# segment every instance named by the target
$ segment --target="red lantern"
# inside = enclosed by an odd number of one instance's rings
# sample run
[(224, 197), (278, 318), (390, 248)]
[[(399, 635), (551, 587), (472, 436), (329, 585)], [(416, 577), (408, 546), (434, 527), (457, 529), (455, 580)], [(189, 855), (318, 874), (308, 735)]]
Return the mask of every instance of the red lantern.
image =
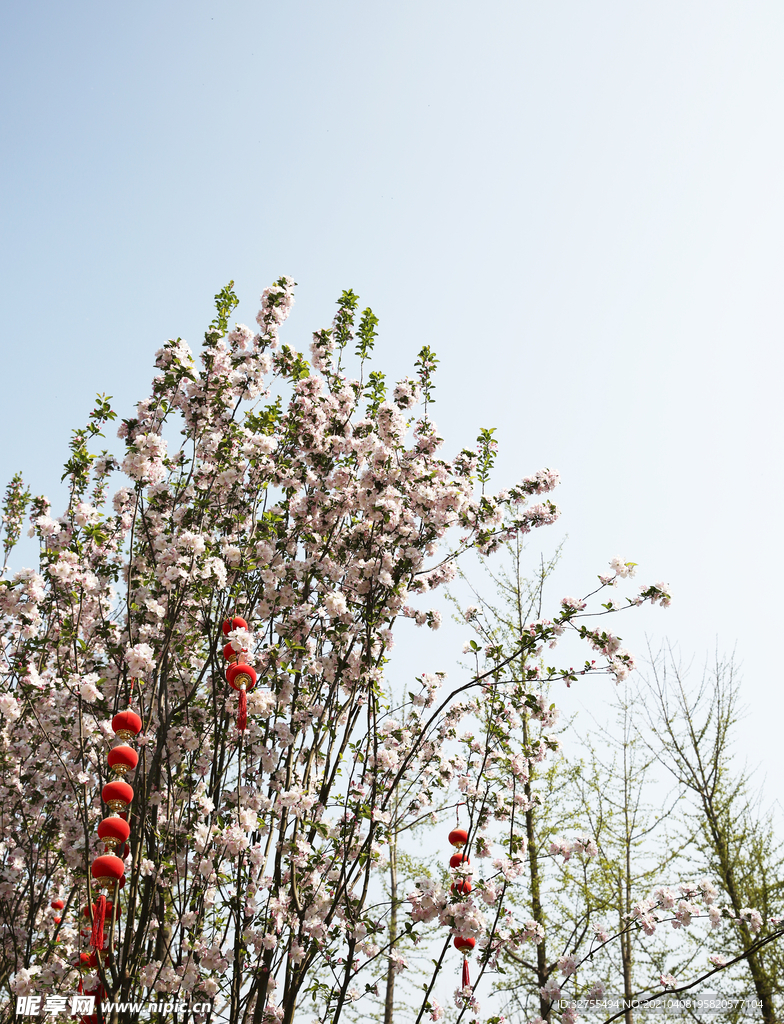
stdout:
[[(115, 856), (109, 854), (96, 858), (91, 867), (91, 874), (98, 888), (112, 889), (123, 876), (125, 868), (123, 861)], [(104, 926), (107, 902), (106, 896), (101, 892), (94, 909), (93, 920), (93, 927), (90, 941), (94, 949), (102, 950), (104, 941)]]
[(91, 874), (96, 884), (100, 888), (110, 888), (124, 876), (125, 866), (123, 861), (113, 855), (101, 855), (94, 860), (91, 869)]
[(50, 904), (51, 908), (55, 910), (63, 910), (65, 906), (64, 900), (59, 899), (55, 899)]
[[(467, 956), (474, 947), (477, 941), (472, 937), (456, 936), (453, 941), (454, 946), (464, 954), (462, 969), (461, 988), (470, 988), (470, 980)], [(450, 844), (459, 850), (468, 844), (468, 833), (464, 828), (456, 827), (449, 833), (448, 838)], [(472, 890), (472, 884), (469, 878), (462, 876), (451, 884), (451, 891), (453, 895), (468, 896)], [(456, 851), (449, 859), (450, 868), (455, 869), (465, 865), (470, 865), (470, 858), (465, 854)]]
[(234, 648), (230, 642), (224, 646), (223, 651), (224, 658), (231, 663), (236, 662), (238, 656), (238, 652)]
[(112, 728), (118, 738), (127, 741), (132, 739), (141, 731), (142, 725), (140, 717), (130, 709), (119, 713), (114, 716), (112, 722)]
[(241, 733), (247, 726), (247, 693), (255, 687), (257, 679), (256, 672), (250, 665), (236, 663), (229, 666), (226, 673), (226, 677), (231, 687), (239, 691), (239, 697), (237, 723), (237, 728)]
[(250, 692), (255, 687), (257, 680), (257, 675), (254, 669), (249, 665), (234, 664), (229, 666), (226, 672), (226, 677), (230, 686), (237, 690)]
[(125, 844), (129, 838), (130, 832), (130, 828), (129, 823), (118, 816), (111, 816), (101, 821), (98, 826), (97, 831), (99, 837), (103, 842), (107, 851), (115, 851), (117, 847)]
[(476, 941), (473, 937), (456, 936), (453, 941), (454, 946), (464, 954), (461, 979), (461, 988), (470, 988), (470, 975), (467, 957), (475, 947)]
[(133, 771), (137, 767), (139, 758), (137, 752), (131, 747), (125, 744), (110, 749), (107, 759), (110, 768), (118, 775), (123, 776), (129, 771)]
[(117, 812), (125, 809), (131, 804), (134, 794), (132, 787), (128, 783), (121, 781), (114, 781), (105, 785), (102, 790), (102, 800), (111, 810)]
[(246, 629), (247, 631), (248, 626), (247, 622), (242, 618), (237, 616), (230, 620), (226, 619), (222, 626), (222, 631), (224, 635), (228, 635), (232, 630), (241, 629)]
[(459, 849), (466, 845), (468, 841), (468, 835), (465, 829), (459, 828), (454, 828), (449, 834), (448, 839), (451, 845)]

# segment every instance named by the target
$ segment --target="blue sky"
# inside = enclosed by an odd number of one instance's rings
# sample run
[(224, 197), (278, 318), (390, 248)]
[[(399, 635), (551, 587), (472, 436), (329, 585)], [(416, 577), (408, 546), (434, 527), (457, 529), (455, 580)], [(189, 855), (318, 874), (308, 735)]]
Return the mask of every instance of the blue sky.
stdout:
[[(541, 544), (568, 538), (555, 597), (583, 592), (616, 553), (640, 563), (639, 578), (672, 584), (673, 608), (641, 613), (623, 636), (634, 649), (667, 638), (698, 663), (716, 647), (738, 650), (749, 712), (738, 751), (768, 772), (770, 800), (784, 765), (778, 595), (783, 570), (780, 406), (784, 197), (782, 158), (784, 6), (773, 2), (462, 2), (166, 2), (52, 4), (4, 4), (0, 18), (3, 368), (1, 480), (22, 467), (32, 487), (56, 500), (69, 429), (84, 422), (95, 392), (109, 392), (122, 416), (147, 392), (155, 349), (178, 334), (196, 345), (211, 314), (212, 295), (232, 277), (243, 300), (237, 318), (252, 323), (260, 290), (282, 272), (300, 282), (286, 341), (306, 348), (311, 330), (328, 325), (339, 291), (351, 286), (382, 320), (376, 363), (391, 376), (407, 373), (421, 345), (430, 344), (441, 358), (435, 417), (451, 451), (472, 443), (481, 426), (499, 428), (498, 487), (546, 465), (560, 470), (562, 519)], [(608, 691), (601, 684), (581, 694), (586, 703), (600, 702)]]

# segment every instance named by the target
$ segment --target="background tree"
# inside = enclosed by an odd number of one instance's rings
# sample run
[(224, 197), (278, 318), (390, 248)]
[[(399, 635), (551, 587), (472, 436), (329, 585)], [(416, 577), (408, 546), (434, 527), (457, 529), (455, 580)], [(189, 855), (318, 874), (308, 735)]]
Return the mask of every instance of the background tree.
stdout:
[[(655, 841), (668, 813), (656, 813), (648, 801), (650, 768), (655, 759), (638, 735), (631, 710), (629, 689), (625, 681), (615, 707), (615, 728), (601, 727), (596, 741), (579, 715), (561, 727), (561, 734), (570, 745), (571, 757), (558, 753), (543, 764), (531, 763), (524, 786), (526, 797), (526, 885), (512, 897), (538, 927), (541, 938), (528, 955), (510, 951), (504, 956), (506, 975), (496, 988), (507, 995), (506, 1014), (523, 1021), (537, 1015), (549, 1022), (564, 976), (580, 982), (573, 965), (588, 957), (591, 984), (579, 988), (586, 997), (607, 990), (629, 1002), (660, 983), (651, 948), (658, 943), (641, 929), (626, 928), (634, 905), (648, 895), (656, 883), (672, 871), (677, 854), (666, 841)], [(545, 586), (561, 555), (561, 549), (530, 573), (520, 538), (506, 544), (506, 558), (498, 567), (483, 563), (490, 587), (473, 587), (478, 606), (468, 613), (485, 645), (515, 636), (532, 614), (541, 615)], [(527, 743), (532, 739), (540, 724), (526, 711), (521, 726)], [(525, 662), (522, 657), (509, 670), (525, 676)], [(616, 942), (606, 942), (612, 931), (620, 934)], [(636, 954), (641, 954), (642, 964), (636, 965)], [(630, 1006), (625, 1019), (634, 1017)], [(482, 597), (489, 590), (493, 599)]]
[(752, 988), (762, 1007), (762, 1019), (769, 1022), (780, 1019), (784, 963), (776, 943), (754, 950), (758, 916), (777, 923), (783, 910), (782, 849), (770, 812), (763, 812), (747, 771), (737, 769), (732, 755), (733, 733), (739, 718), (740, 683), (732, 659), (716, 659), (697, 687), (690, 687), (672, 652), (653, 660), (650, 693), (653, 699), (649, 721), (656, 736), (655, 754), (692, 798), (689, 825), (695, 832), (697, 850), (705, 870), (718, 879), (728, 899), (734, 919), (731, 936), (723, 935), (721, 945), (714, 944), (713, 955), (720, 961), (746, 954), (733, 971), (723, 973), (720, 985), (728, 996), (744, 995)]
[[(687, 784), (675, 767), (678, 758), (653, 742), (644, 727), (646, 691), (624, 684), (615, 705), (616, 717), (612, 726), (586, 728), (580, 714), (562, 730), (571, 748), (571, 757), (554, 756), (541, 766), (531, 764), (526, 782), (527, 886), (514, 896), (542, 931), (534, 957), (509, 950), (504, 956), (507, 974), (496, 986), (509, 997), (505, 1012), (516, 1019), (549, 1018), (566, 976), (580, 995), (589, 998), (608, 993), (625, 1001), (625, 1020), (634, 1019), (632, 1002), (660, 992), (665, 975), (671, 989), (697, 969), (707, 970), (745, 950), (757, 961), (774, 962), (779, 952), (774, 943), (759, 947), (758, 920), (749, 908), (765, 906), (775, 926), (778, 861), (771, 823), (754, 817), (745, 782), (729, 774), (730, 702), (721, 685), (709, 690), (717, 704), (702, 727), (695, 727), (695, 710), (706, 694), (690, 698), (680, 684), (677, 709), (670, 708), (669, 726), (693, 732), (692, 755), (722, 764), (723, 790), (732, 805), (705, 817), (702, 806), (688, 810), (683, 802)], [(541, 611), (544, 587), (558, 557), (541, 564), (528, 580), (520, 540), (507, 544), (507, 558), (500, 567), (484, 566), (492, 586), (473, 589), (478, 605), (467, 613), (484, 645), (514, 635), (533, 609)], [(687, 928), (697, 911), (670, 880), (698, 876), (715, 881), (722, 896), (729, 893), (715, 856), (694, 856), (706, 850), (704, 834), (716, 835), (711, 819), (720, 819), (732, 834), (734, 871), (745, 878), (747, 898), (736, 907), (730, 898), (721, 910), (713, 895), (709, 928)], [(734, 952), (726, 928), (716, 929), (723, 919), (745, 917), (747, 944)], [(668, 794), (650, 773), (660, 759), (676, 774), (676, 789)], [(675, 943), (656, 925), (667, 920), (678, 929)], [(592, 985), (579, 984), (588, 966)], [(523, 657), (509, 671), (525, 672)], [(533, 726), (524, 715), (522, 727), (525, 734)], [(496, 597), (493, 601), (481, 598), (487, 588)], [(753, 877), (766, 879), (754, 892)], [(737, 995), (738, 988), (723, 986), (728, 995)], [(743, 962), (735, 974), (749, 973)], [(628, 926), (637, 917), (643, 926)]]

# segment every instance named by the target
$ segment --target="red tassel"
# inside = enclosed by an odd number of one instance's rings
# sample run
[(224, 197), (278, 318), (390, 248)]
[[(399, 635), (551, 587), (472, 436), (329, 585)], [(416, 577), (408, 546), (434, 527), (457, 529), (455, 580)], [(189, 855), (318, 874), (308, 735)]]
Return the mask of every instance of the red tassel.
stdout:
[(106, 904), (106, 898), (104, 894), (100, 894), (94, 909), (93, 927), (90, 941), (91, 947), (97, 950), (102, 950), (104, 943), (104, 931)]
[(463, 961), (462, 972), (462, 988), (470, 987), (470, 981), (468, 960), (465, 957)]
[(237, 729), (242, 732), (247, 728), (247, 698), (246, 691), (243, 689), (239, 691), (239, 705), (237, 721)]

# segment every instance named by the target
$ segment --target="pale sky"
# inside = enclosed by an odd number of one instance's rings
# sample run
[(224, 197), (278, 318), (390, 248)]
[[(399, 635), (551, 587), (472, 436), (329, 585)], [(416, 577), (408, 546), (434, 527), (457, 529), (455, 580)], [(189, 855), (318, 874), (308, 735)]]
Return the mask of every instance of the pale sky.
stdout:
[[(496, 426), (501, 448), (495, 480), (499, 488), (545, 465), (560, 470), (561, 523), (535, 538), (546, 550), (569, 535), (554, 598), (586, 591), (616, 553), (640, 563), (639, 581), (668, 581), (675, 597), (671, 609), (643, 611), (621, 633), (632, 650), (669, 639), (689, 658), (737, 648), (749, 711), (738, 752), (767, 772), (769, 801), (784, 770), (778, 592), (783, 573), (780, 397), (784, 215), (784, 5), (774, 0), (617, 2), (399, 0), (395, 3), (141, 0), (133, 4), (5, 2), (0, 23), (2, 134), (4, 374), (0, 482), (22, 467), (33, 490), (57, 501), (70, 428), (84, 423), (96, 391), (110, 393), (122, 417), (148, 392), (153, 353), (168, 337), (180, 335), (196, 346), (212, 313), (212, 294), (233, 277), (242, 301), (237, 318), (252, 324), (261, 288), (285, 272), (300, 283), (285, 341), (306, 350), (312, 330), (328, 325), (340, 291), (351, 286), (381, 319), (375, 365), (393, 377), (409, 372), (419, 347), (430, 343), (441, 360), (434, 416), (451, 452), (472, 443), (481, 426)], [(434, 668), (449, 668), (458, 653), (443, 630)], [(586, 704), (601, 703), (610, 684), (598, 684), (580, 694)]]

